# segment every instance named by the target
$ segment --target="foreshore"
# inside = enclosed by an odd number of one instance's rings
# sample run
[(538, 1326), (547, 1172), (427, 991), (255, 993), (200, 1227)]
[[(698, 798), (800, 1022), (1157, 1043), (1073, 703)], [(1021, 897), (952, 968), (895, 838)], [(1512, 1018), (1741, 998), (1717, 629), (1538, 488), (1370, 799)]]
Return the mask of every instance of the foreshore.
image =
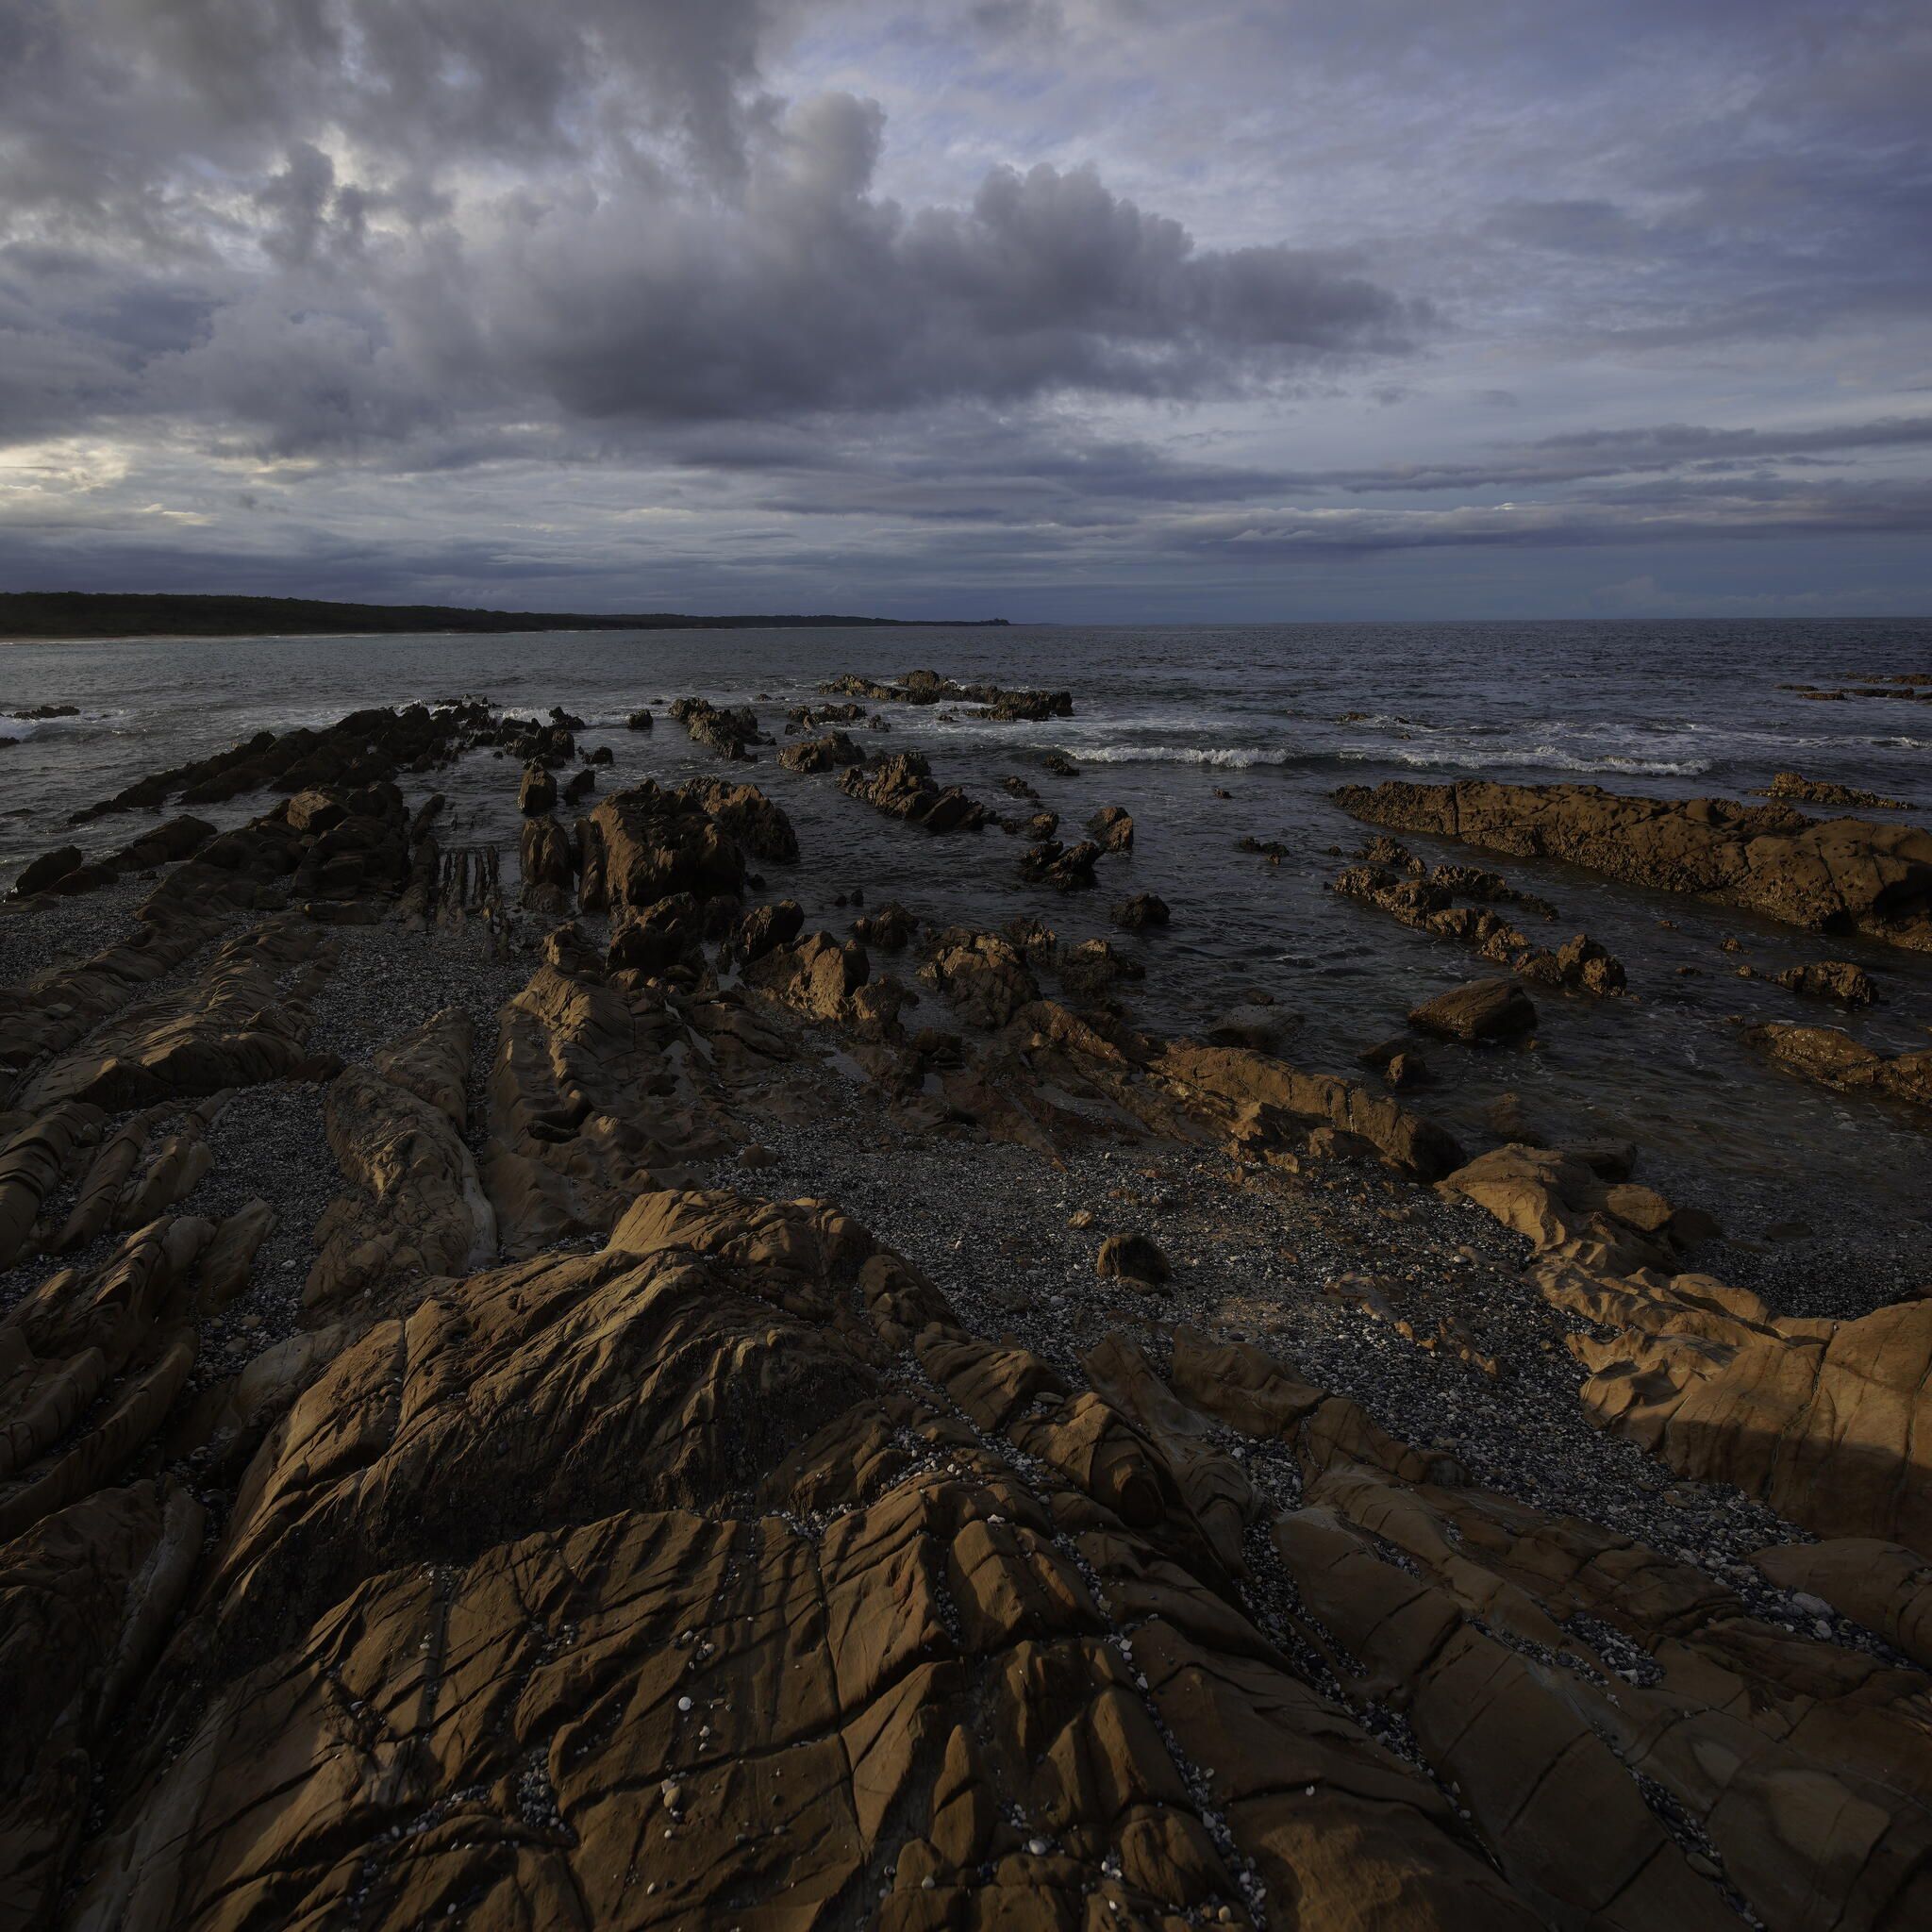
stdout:
[[(1792, 1284), (1624, 1142), (1465, 1144), (1430, 1117), (1427, 1062), (1562, 1022), (1567, 1003), (1629, 996), (1626, 965), (1492, 865), (1533, 853), (1818, 934), (1819, 971), (1754, 1048), (1850, 1105), (1932, 1114), (1932, 1053), (1864, 1049), (1832, 1021), (1864, 994), (1829, 936), (1932, 952), (1932, 834), (1877, 819), (1498, 784), (1357, 788), (1335, 890), (1467, 958), (1470, 975), (1358, 1061), (1312, 1063), (1262, 989), (1195, 1039), (1138, 1024), (1131, 954), (849, 893), (841, 929), (809, 932), (791, 887), (821, 863), (759, 777), (771, 760), (926, 840), (1006, 824), (1028, 878), (1106, 897), (1121, 931), (1158, 931), (1171, 908), (1134, 885), (1131, 853), (1161, 829), (1105, 808), (1065, 827), (1026, 787), (976, 798), (865, 726), (896, 706), (945, 703), (1017, 719), (1060, 716), (1078, 694), (952, 682), (842, 679), (791, 721), (694, 700), (630, 728), (691, 733), (716, 777), (605, 790), (597, 734), (465, 703), (271, 735), (104, 798), (0, 908), (0, 1572), (18, 1752), (0, 1796), (0, 1857), (27, 1925), (459, 1924), (1902, 1925), (1932, 1911), (1932, 1299), (1908, 1249)], [(491, 753), (523, 808), (519, 849), (484, 851), (441, 824), (439, 775)], [(1400, 836), (1454, 839), (1469, 862), (1429, 867)]]

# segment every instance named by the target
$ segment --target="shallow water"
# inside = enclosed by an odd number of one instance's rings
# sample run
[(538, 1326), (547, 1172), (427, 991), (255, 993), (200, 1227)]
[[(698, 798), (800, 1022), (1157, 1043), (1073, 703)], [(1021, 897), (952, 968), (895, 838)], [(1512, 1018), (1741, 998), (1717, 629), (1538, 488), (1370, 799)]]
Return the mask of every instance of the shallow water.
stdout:
[[(1517, 782), (1586, 778), (1621, 791), (1746, 796), (1782, 768), (1932, 804), (1932, 703), (1807, 701), (1776, 687), (1932, 669), (1932, 623), (1846, 622), (947, 630), (660, 632), (0, 645), (0, 875), (64, 836), (68, 813), (149, 772), (221, 748), (262, 727), (325, 723), (357, 707), (475, 693), (532, 716), (560, 703), (618, 757), (602, 785), (726, 770), (665, 719), (649, 737), (622, 728), (627, 711), (687, 692), (757, 705), (770, 729), (840, 671), (892, 675), (920, 663), (958, 677), (1071, 689), (1076, 716), (1041, 724), (990, 724), (936, 709), (887, 707), (893, 730), (863, 743), (926, 750), (938, 775), (1008, 809), (1001, 776), (1026, 776), (1072, 832), (1102, 804), (1125, 804), (1139, 824), (1133, 859), (1105, 861), (1101, 890), (1067, 899), (1018, 884), (1019, 844), (998, 831), (932, 839), (763, 759), (748, 771), (793, 815), (807, 854), (798, 874), (769, 882), (803, 901), (813, 923), (843, 930), (840, 890), (992, 925), (1032, 912), (1072, 940), (1106, 932), (1108, 901), (1129, 889), (1158, 891), (1175, 911), (1168, 932), (1121, 941), (1148, 966), (1145, 985), (1125, 989), (1138, 1017), (1161, 1028), (1201, 1024), (1252, 986), (1306, 1017), (1296, 1060), (1346, 1073), (1362, 1048), (1396, 1034), (1418, 998), (1490, 969), (1471, 955), (1328, 893), (1324, 885), (1369, 834), (1328, 802), (1338, 783), (1491, 774)], [(1564, 867), (1495, 858), (1484, 860), (1560, 907), (1555, 927), (1520, 922), (1540, 941), (1586, 929), (1625, 960), (1636, 999), (1597, 1001), (1536, 991), (1544, 1017), (1536, 1048), (1480, 1054), (1426, 1044), (1439, 1081), (1414, 1100), (1478, 1147), (1522, 1126), (1547, 1140), (1586, 1132), (1635, 1138), (1651, 1176), (1723, 1209), (1739, 1232), (1790, 1219), (1900, 1225), (1928, 1212), (1931, 1138), (1900, 1108), (1819, 1091), (1764, 1067), (1724, 1023), (1732, 1015), (1842, 1024), (1889, 1051), (1924, 1043), (1932, 1015), (1932, 960), (1852, 940), (1812, 938), (1738, 912), (1608, 884)], [(444, 837), (515, 844), (514, 768), (485, 756), (432, 781), (451, 798)], [(1882, 981), (1888, 1003), (1854, 1017), (1767, 983), (1781, 966), (1822, 956), (1858, 958)], [(1291, 856), (1276, 869), (1233, 849), (1241, 834), (1283, 841)], [(6, 715), (47, 702), (79, 705), (80, 718), (23, 724)], [(137, 828), (110, 817), (78, 839), (106, 850)], [(1056, 744), (1085, 768), (1071, 780), (1040, 769)], [(1429, 859), (1451, 848), (1407, 838)], [(262, 808), (237, 800), (224, 823)]]

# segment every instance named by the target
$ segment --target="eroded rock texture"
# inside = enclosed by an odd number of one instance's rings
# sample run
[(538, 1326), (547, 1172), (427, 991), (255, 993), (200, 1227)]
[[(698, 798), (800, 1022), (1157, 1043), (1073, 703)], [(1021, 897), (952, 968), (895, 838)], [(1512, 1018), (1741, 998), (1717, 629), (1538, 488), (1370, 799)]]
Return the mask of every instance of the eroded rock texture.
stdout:
[(1813, 929), (1857, 931), (1899, 946), (1932, 951), (1932, 832), (1855, 819), (1812, 820), (1785, 805), (1746, 806), (1717, 798), (1669, 801), (1615, 794), (1584, 785), (1516, 786), (1474, 779), (1446, 786), (1390, 781), (1375, 787), (1344, 786), (1334, 795), (1344, 809), (1372, 824), (1455, 838), (1490, 850), (1566, 860), (1625, 881), (1749, 908), (1774, 919)]
[(1877, 1536), (1932, 1556), (1932, 1299), (1907, 1301), (1850, 1321), (1778, 1317), (1757, 1295), (1681, 1266), (1678, 1217), (1656, 1191), (1598, 1174), (1584, 1158), (1512, 1145), (1483, 1156), (1443, 1180), (1443, 1191), (1472, 1199), (1532, 1241), (1531, 1280), (1550, 1301), (1593, 1325), (1571, 1338), (1571, 1350), (1590, 1373), (1581, 1399), (1607, 1425), (1634, 1439), (1686, 1476), (1730, 1483), (1825, 1536)]

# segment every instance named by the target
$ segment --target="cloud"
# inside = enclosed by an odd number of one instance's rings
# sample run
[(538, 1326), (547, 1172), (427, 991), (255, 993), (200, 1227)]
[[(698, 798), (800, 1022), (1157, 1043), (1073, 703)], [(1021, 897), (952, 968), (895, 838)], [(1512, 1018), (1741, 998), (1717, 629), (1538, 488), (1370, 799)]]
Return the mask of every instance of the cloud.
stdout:
[[(1622, 9), (1550, 0), (19, 0), (0, 10), (0, 445), (29, 453), (4, 510), (12, 579), (275, 573), (343, 592), (527, 586), (634, 604), (641, 575), (732, 605), (731, 569), (791, 606), (828, 580), (843, 601), (969, 569), (994, 582), (1200, 586), (1204, 617), (1238, 585), (1346, 575), (1357, 558), (1458, 560), (1573, 559), (1573, 602), (1591, 608), (1604, 546), (1725, 548), (1767, 570), (1767, 533), (1876, 596), (1889, 579), (1862, 551), (1925, 537), (1923, 316), (1932, 296), (1932, 176), (1923, 117), (1932, 24), (1900, 0), (1633, 0)], [(1645, 555), (1625, 575), (1676, 584)]]

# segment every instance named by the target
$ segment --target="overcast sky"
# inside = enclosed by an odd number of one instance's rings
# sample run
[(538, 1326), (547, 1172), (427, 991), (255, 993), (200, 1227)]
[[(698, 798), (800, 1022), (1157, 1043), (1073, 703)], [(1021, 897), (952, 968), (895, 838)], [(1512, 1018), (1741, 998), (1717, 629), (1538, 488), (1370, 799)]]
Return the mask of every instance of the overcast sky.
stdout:
[(0, 8), (0, 587), (214, 590), (568, 608), (820, 609), (1097, 621), (1574, 615), (1825, 615), (1932, 611), (1932, 10), (1920, 0), (8, 0)]

